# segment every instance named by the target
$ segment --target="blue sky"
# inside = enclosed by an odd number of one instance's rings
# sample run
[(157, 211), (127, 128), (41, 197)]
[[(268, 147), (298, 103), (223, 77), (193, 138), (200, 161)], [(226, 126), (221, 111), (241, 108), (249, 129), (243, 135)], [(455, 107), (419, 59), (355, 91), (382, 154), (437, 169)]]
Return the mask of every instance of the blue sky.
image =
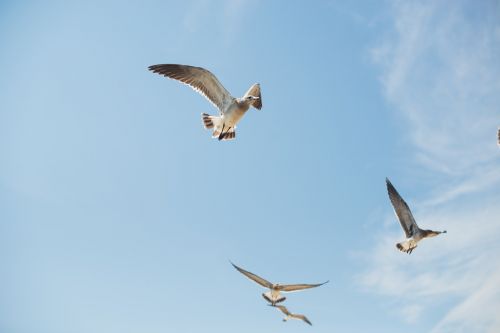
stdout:
[[(500, 219), (500, 152), (495, 142), (500, 115), (500, 4), (496, 1), (353, 1), (284, 2), (201, 0), (195, 1), (144, 1), (127, 4), (119, 1), (3, 1), (0, 5), (0, 200), (0, 331), (21, 333), (116, 332), (303, 332), (479, 332), (492, 333), (500, 330)], [(209, 68), (236, 97), (242, 95), (253, 82), (262, 84), (263, 111), (250, 110), (239, 126), (235, 142), (216, 142), (201, 125), (200, 112), (217, 113), (205, 99), (179, 83), (148, 72), (147, 66), (160, 63), (189, 64)], [(311, 328), (299, 322), (281, 323), (281, 314), (265, 305), (260, 288), (231, 268), (229, 260), (272, 281), (286, 283), (331, 281), (317, 290), (288, 295), (289, 310), (306, 314), (315, 326)], [(396, 251), (394, 244), (404, 238), (386, 195), (384, 177), (389, 177), (411, 206), (421, 227), (449, 230), (447, 235), (424, 242), (410, 257)]]

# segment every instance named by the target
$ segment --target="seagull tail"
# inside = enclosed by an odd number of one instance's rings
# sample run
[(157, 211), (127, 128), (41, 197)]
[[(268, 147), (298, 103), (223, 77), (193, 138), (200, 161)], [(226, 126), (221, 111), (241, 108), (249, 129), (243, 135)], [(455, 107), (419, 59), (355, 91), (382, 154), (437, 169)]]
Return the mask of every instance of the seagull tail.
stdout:
[[(217, 116), (212, 116), (206, 113), (202, 113), (202, 118), (205, 129), (213, 129), (212, 137), (221, 140), (231, 140), (236, 138), (235, 127), (229, 128), (222, 126), (222, 121), (221, 117)], [(221, 136), (222, 129), (224, 131)]]
[(218, 129), (214, 130), (212, 138), (217, 138), (220, 140), (231, 140), (235, 139), (236, 135), (234, 128), (233, 128), (226, 132), (225, 130), (222, 136), (221, 135), (220, 129)]
[(211, 116), (206, 113), (202, 113), (202, 118), (205, 129), (210, 129), (216, 127), (216, 124), (218, 119), (214, 119), (216, 118), (220, 118), (221, 117)]
[(416, 244), (412, 244), (412, 242), (406, 241), (395, 244), (397, 248), (397, 249), (401, 251), (401, 252), (405, 252), (409, 254), (413, 251), (414, 248), (416, 248)]

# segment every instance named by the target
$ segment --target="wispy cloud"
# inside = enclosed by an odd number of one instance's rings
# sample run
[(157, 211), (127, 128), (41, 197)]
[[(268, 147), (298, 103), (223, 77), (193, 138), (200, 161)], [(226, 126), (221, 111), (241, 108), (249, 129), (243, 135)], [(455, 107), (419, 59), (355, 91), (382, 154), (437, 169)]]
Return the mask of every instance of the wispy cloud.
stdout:
[[(242, 24), (244, 24), (243, 19), (248, 16), (248, 10), (252, 9), (253, 5), (257, 4), (258, 0), (224, 0), (213, 2), (206, 0), (197, 0), (191, 4), (183, 18), (183, 27), (190, 33), (199, 33), (207, 23), (207, 20), (211, 25), (218, 24), (222, 31), (222, 35), (227, 44), (231, 42), (237, 34)], [(217, 8), (215, 12), (218, 15), (214, 16), (213, 7)]]
[(446, 302), (445, 316), (436, 324), (433, 332), (491, 332), (500, 330), (500, 321), (497, 317), (500, 310), (500, 264), (498, 260), (500, 253), (500, 153), (495, 141), (496, 129), (500, 123), (500, 25), (500, 5), (494, 2), (470, 3), (463, 1), (393, 1), (391, 14), (394, 20), (394, 29), (372, 52), (373, 58), (381, 70), (381, 80), (386, 98), (392, 105), (407, 132), (416, 163), (434, 182), (426, 201), (411, 203), (422, 227), (431, 226), (435, 229), (448, 229), (448, 234), (424, 242), (411, 256), (403, 255), (396, 250), (394, 245), (402, 234), (394, 220), (381, 234), (369, 259), (370, 266), (358, 280), (368, 290), (394, 298), (402, 316), (410, 322), (416, 321), (425, 310)]
[(201, 28), (202, 24), (201, 19), (204, 14), (209, 8), (210, 4), (209, 0), (198, 0), (193, 2), (190, 6), (189, 10), (184, 14), (183, 21), (183, 27), (191, 33), (195, 33), (199, 29)]
[(496, 270), (480, 285), (467, 298), (454, 308), (437, 324), (431, 333), (452, 332), (484, 332), (491, 333), (498, 332), (500, 325), (500, 318), (498, 315), (500, 307), (500, 270)]
[(500, 66), (498, 62), (500, 51), (500, 18), (498, 5), (488, 11), (485, 7), (479, 19), (468, 18), (463, 2), (435, 1), (394, 1), (395, 31), (381, 45), (373, 49), (373, 58), (383, 68), (382, 81), (387, 98), (401, 114), (411, 127), (409, 133), (413, 142), (416, 146), (419, 160), (431, 169), (455, 175), (468, 172), (472, 168), (497, 158), (495, 142), (496, 129), (499, 124), (500, 86)]

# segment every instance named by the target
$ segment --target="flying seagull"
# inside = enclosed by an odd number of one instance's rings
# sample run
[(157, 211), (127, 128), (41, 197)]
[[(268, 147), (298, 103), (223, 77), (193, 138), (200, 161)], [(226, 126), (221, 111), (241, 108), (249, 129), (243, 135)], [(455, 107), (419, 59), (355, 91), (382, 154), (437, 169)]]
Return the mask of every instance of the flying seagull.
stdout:
[(308, 324), (312, 326), (312, 324), (305, 315), (300, 314), (296, 314), (290, 313), (286, 307), (282, 305), (269, 305), (278, 308), (285, 316), (283, 319), (284, 323), (285, 322), (290, 319), (295, 319), (302, 320)]
[(231, 263), (239, 272), (243, 274), (248, 278), (252, 280), (262, 286), (266, 288), (270, 289), (270, 291), (262, 294), (263, 298), (267, 301), (273, 305), (284, 301), (287, 298), (280, 295), (280, 292), (292, 292), (317, 287), (322, 285), (330, 281), (328, 281), (318, 284), (296, 284), (288, 285), (274, 284), (266, 280)]
[(399, 194), (390, 181), (386, 177), (387, 190), (396, 215), (406, 236), (406, 240), (403, 242), (397, 243), (396, 246), (400, 251), (410, 254), (417, 246), (418, 242), (425, 238), (434, 237), (442, 233), (446, 233), (446, 231), (442, 231), (424, 230), (419, 228), (407, 204)]
[(182, 82), (188, 85), (209, 100), (219, 111), (219, 116), (212, 116), (206, 113), (202, 113), (202, 117), (203, 123), (206, 129), (213, 129), (213, 137), (219, 140), (230, 140), (235, 139), (235, 132), (236, 126), (251, 105), (259, 111), (262, 107), (262, 101), (260, 87), (258, 83), (251, 86), (242, 98), (236, 98), (231, 95), (211, 72), (203, 68), (185, 65), (171, 64), (160, 64), (149, 66), (149, 70), (153, 72)]

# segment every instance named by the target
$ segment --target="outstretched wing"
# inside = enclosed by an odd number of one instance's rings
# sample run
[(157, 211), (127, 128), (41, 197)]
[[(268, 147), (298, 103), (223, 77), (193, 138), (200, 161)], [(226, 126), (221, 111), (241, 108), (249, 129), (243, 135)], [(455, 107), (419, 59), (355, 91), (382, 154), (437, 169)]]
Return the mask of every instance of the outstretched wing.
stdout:
[(270, 288), (273, 286), (272, 283), (260, 277), (237, 266), (231, 262), (231, 263), (235, 269), (236, 269), (241, 273), (250, 279), (262, 286), (266, 288)]
[(219, 109), (220, 113), (223, 113), (228, 105), (232, 102), (233, 98), (229, 93), (212, 73), (204, 68), (185, 65), (171, 64), (161, 64), (149, 66), (149, 70), (153, 72), (185, 83), (208, 99), (209, 101)]
[(293, 314), (292, 317), (294, 317), (294, 318), (303, 320), (303, 321), (312, 326), (312, 324), (305, 315), (297, 314)]
[(318, 284), (298, 284), (284, 285), (280, 285), (276, 288), (279, 290), (285, 292), (289, 292), (298, 291), (302, 290), (307, 289), (318, 287), (329, 282), (330, 281), (328, 281)]
[(259, 97), (259, 99), (254, 101), (252, 104), (252, 106), (259, 110), (262, 108), (262, 99), (261, 95), (260, 84), (256, 83), (258, 84), (254, 84), (251, 88), (250, 86), (249, 90), (245, 93), (244, 98), (250, 96)]
[(282, 313), (288, 316), (288, 315), (292, 315), (291, 314), (285, 306), (281, 305), (275, 305), (274, 307), (278, 308)]
[(412, 237), (418, 229), (418, 225), (417, 225), (409, 207), (407, 204), (399, 194), (387, 177), (386, 180), (387, 188), (389, 197), (394, 209), (396, 215), (405, 233), (407, 238)]

